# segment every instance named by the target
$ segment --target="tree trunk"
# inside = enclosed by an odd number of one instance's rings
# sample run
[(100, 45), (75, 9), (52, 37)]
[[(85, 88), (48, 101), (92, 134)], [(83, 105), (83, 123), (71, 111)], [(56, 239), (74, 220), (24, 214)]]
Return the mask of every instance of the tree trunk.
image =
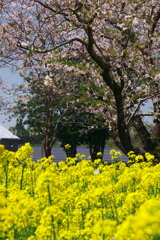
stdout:
[[(129, 151), (133, 151), (137, 154), (144, 154), (145, 152), (144, 150), (138, 147), (133, 146), (132, 143), (129, 131), (129, 127), (126, 125), (125, 120), (125, 114), (124, 101), (122, 92), (123, 88), (123, 79), (121, 79), (121, 83), (118, 83), (113, 80), (110, 76), (108, 69), (107, 71), (103, 71), (102, 75), (104, 80), (113, 92), (116, 105), (117, 113), (117, 128), (118, 134), (116, 135), (112, 133), (111, 135), (116, 144), (123, 152), (126, 156)], [(144, 146), (144, 149), (148, 151), (148, 149), (154, 149), (154, 147), (149, 134), (143, 123), (140, 118), (137, 118), (134, 123), (140, 138)]]
[(53, 123), (52, 119), (53, 111), (48, 110), (46, 117), (46, 127), (44, 143), (44, 147), (45, 157), (47, 157), (47, 158), (52, 155), (51, 150), (52, 152), (52, 148), (55, 143), (57, 139), (57, 132), (58, 128), (60, 125), (59, 120), (55, 126), (52, 134), (51, 129), (51, 125), (52, 127), (54, 123)]
[(75, 145), (70, 145), (72, 146), (68, 149), (66, 149), (64, 148), (65, 151), (68, 158), (69, 157), (74, 158), (76, 156), (77, 152), (77, 146)]
[(48, 157), (52, 155), (52, 148), (54, 145), (57, 139), (56, 137), (54, 138), (50, 141), (49, 137), (45, 136), (45, 139), (43, 143), (42, 142), (44, 151), (44, 156), (42, 156), (42, 157), (46, 156), (45, 157), (49, 158)]
[(156, 146), (155, 147), (155, 155), (159, 162), (160, 162), (160, 98), (158, 97), (154, 97), (156, 98), (153, 98), (154, 116), (153, 118), (154, 120), (153, 119), (154, 125), (154, 132), (153, 130), (154, 137), (154, 141)]
[(121, 143), (120, 139), (118, 135), (115, 131), (111, 130), (110, 133), (110, 135), (117, 147), (125, 154), (126, 154), (126, 151), (123, 147)]
[(103, 155), (106, 141), (104, 140), (100, 141), (100, 140), (99, 138), (100, 144), (96, 143), (97, 144), (89, 144), (89, 148), (90, 154), (92, 161), (93, 161), (98, 158), (100, 157), (97, 157), (97, 153), (100, 152), (102, 153), (102, 158), (103, 160)]
[(140, 116), (134, 116), (132, 122), (132, 123), (136, 130), (138, 134), (143, 145), (144, 150), (147, 152), (153, 152), (155, 150), (155, 146), (152, 141), (150, 133), (148, 131), (144, 125)]
[[(129, 151), (134, 151), (141, 154), (142, 150), (139, 148), (135, 148), (132, 144), (128, 126), (126, 125), (125, 120), (124, 101), (122, 92), (124, 85), (124, 80), (120, 69), (116, 70), (120, 78), (119, 82), (114, 81), (114, 77), (111, 74), (110, 67), (111, 69), (110, 63), (105, 60), (104, 62), (104, 58), (102, 58), (95, 52), (93, 47), (94, 43), (93, 32), (91, 27), (88, 27), (87, 30), (88, 37), (89, 41), (88, 40), (87, 50), (92, 59), (103, 69), (102, 76), (105, 83), (109, 86), (113, 93), (116, 105), (117, 113), (117, 127), (118, 135), (120, 142), (116, 140), (119, 146), (122, 146), (123, 151), (126, 155)], [(156, 111), (154, 122), (155, 126), (154, 131), (154, 136), (156, 144), (157, 144), (156, 153), (157, 158), (160, 158), (160, 144), (159, 146), (160, 140), (160, 106), (157, 102), (153, 105)], [(157, 111), (157, 107), (158, 105), (158, 109)], [(147, 144), (146, 141), (145, 144)]]
[(50, 143), (49, 138), (48, 136), (45, 136), (44, 145), (44, 147), (45, 157), (49, 158), (47, 157), (51, 156), (51, 152), (52, 148)]
[(109, 70), (110, 69), (106, 69), (102, 74), (103, 79), (113, 92), (116, 105), (117, 113), (117, 128), (120, 141), (123, 148), (123, 152), (126, 154), (130, 151), (134, 150), (134, 148), (132, 145), (129, 131), (128, 127), (125, 123), (125, 116), (124, 105), (124, 101), (122, 93), (123, 87), (123, 81), (120, 83), (115, 82), (110, 75)]

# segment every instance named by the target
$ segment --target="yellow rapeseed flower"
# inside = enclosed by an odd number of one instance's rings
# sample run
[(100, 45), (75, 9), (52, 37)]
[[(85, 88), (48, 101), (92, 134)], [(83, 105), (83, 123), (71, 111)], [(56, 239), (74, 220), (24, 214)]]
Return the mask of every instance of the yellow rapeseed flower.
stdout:
[(2, 156), (4, 151), (5, 151), (5, 149), (4, 145), (0, 144), (0, 158)]
[(69, 144), (67, 144), (63, 147), (66, 149), (72, 148), (71, 147), (71, 145)]
[[(111, 239), (126, 240), (149, 240), (156, 239), (160, 234), (160, 167), (160, 163), (153, 167), (149, 160), (155, 158), (150, 154), (145, 154), (149, 162), (144, 162), (140, 155), (136, 156), (133, 152), (129, 152), (129, 159), (133, 161), (131, 166), (121, 162), (108, 165), (102, 163), (100, 158), (93, 162), (82, 155), (77, 155), (76, 158), (69, 158), (65, 161), (57, 163), (53, 162), (52, 156), (48, 158), (43, 158), (37, 162), (33, 162), (31, 157), (32, 151), (31, 145), (27, 144), (15, 153), (5, 150), (4, 149), (2, 157), (4, 164), (0, 163), (0, 237), (3, 239), (16, 239), (39, 240), (55, 239), (59, 240), (64, 239), (68, 240), (73, 239), (84, 240), (107, 240)], [(120, 156), (119, 152), (113, 149), (112, 154), (115, 158)]]

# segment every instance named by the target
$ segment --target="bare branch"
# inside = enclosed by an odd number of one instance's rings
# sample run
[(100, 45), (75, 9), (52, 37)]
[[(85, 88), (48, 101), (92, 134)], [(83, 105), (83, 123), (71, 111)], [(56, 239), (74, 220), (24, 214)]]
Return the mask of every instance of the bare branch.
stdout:
[(134, 117), (138, 117), (149, 116), (153, 116), (154, 113), (152, 112), (150, 113), (142, 113), (134, 115)]
[(103, 69), (110, 68), (109, 63), (107, 63), (103, 55), (103, 58), (96, 53), (93, 48), (94, 44), (97, 48), (97, 45), (95, 45), (95, 41), (93, 37), (93, 32), (92, 27), (88, 26), (86, 30), (86, 32), (88, 36), (88, 44), (86, 46), (88, 52), (94, 61)]
[(21, 48), (26, 50), (30, 50), (31, 52), (38, 53), (47, 53), (55, 50), (63, 46), (72, 42), (77, 41), (86, 46), (87, 47), (86, 41), (85, 43), (82, 39), (78, 38), (75, 38), (71, 39), (68, 41), (62, 43), (58, 45), (53, 48), (47, 50), (43, 50), (41, 51), (34, 49), (32, 50), (28, 47), (24, 46), (23, 47), (19, 41), (17, 46)]
[[(139, 102), (134, 111), (131, 115), (126, 124), (126, 125), (130, 125), (129, 124), (134, 116), (135, 116), (135, 112), (136, 113), (142, 102), (146, 101), (146, 100), (150, 99), (156, 95), (151, 95), (153, 96), (148, 96), (144, 98), (139, 100)], [(137, 116), (151, 116), (154, 114), (150, 115), (150, 112), (149, 115), (145, 114), (146, 115), (140, 114), (136, 115)]]

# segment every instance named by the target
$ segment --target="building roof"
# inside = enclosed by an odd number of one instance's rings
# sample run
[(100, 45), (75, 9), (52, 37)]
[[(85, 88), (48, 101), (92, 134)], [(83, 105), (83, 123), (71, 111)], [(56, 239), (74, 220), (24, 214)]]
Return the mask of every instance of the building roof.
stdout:
[(7, 129), (1, 125), (0, 126), (0, 140), (3, 139), (19, 139), (19, 137), (18, 137), (11, 132)]

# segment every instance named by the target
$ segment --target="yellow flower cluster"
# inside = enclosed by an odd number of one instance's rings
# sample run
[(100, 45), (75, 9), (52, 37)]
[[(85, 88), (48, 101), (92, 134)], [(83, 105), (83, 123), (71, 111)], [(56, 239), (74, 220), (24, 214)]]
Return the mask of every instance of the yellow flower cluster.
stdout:
[[(0, 155), (0, 239), (5, 240), (96, 240), (156, 240), (160, 239), (160, 164), (153, 166), (148, 162), (136, 162), (129, 166), (122, 162), (118, 162), (110, 165), (102, 163), (101, 159), (97, 159), (95, 163), (90, 160), (86, 160), (79, 154), (74, 158), (67, 158), (66, 162), (61, 162), (57, 164), (53, 162), (53, 156), (40, 159), (37, 163), (32, 161), (31, 155), (33, 151), (30, 145), (26, 144), (15, 153), (6, 150), (0, 146), (0, 152), (4, 152)], [(154, 158), (147, 154), (148, 160)]]
[(98, 156), (103, 156), (102, 152), (98, 152), (97, 155)]
[[(138, 163), (142, 162), (146, 159), (146, 161), (151, 163), (153, 162), (155, 158), (154, 155), (153, 155), (149, 153), (145, 153), (145, 154), (144, 156), (140, 155), (137, 155), (133, 152), (135, 151), (131, 151), (127, 154), (129, 159), (128, 164), (132, 164), (137, 162)], [(145, 156), (145, 159), (144, 158)]]
[(71, 147), (71, 145), (70, 144), (66, 144), (64, 147), (66, 148), (64, 149), (70, 149)]
[(121, 156), (122, 158), (122, 153), (121, 152), (114, 149), (113, 149), (111, 150), (110, 151), (110, 155), (112, 155), (111, 158), (114, 164), (115, 163), (117, 162), (120, 161)]

